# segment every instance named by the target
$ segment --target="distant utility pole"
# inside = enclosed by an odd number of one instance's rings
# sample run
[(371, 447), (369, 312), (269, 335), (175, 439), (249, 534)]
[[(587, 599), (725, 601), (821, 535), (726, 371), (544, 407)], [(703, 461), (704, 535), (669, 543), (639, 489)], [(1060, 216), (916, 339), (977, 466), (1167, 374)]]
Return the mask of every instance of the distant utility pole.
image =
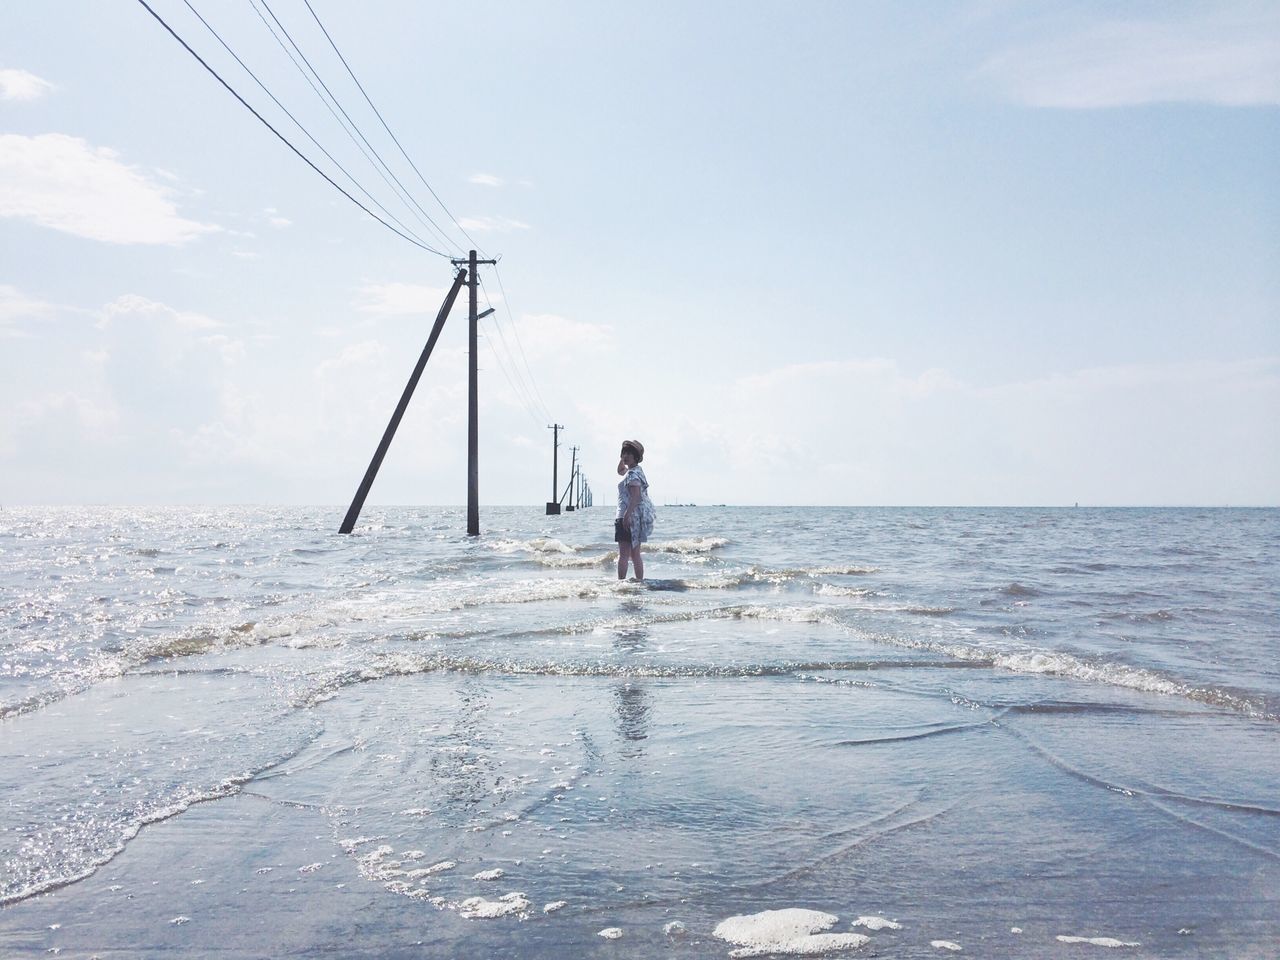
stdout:
[(553, 424), (546, 427), (553, 430), (553, 466), (552, 497), (546, 504), (546, 515), (558, 515), (560, 511), (560, 504), (557, 497), (558, 481), (558, 431), (564, 429), (563, 425)]
[(477, 292), (478, 288), (477, 265), (482, 263), (488, 265), (496, 264), (495, 260), (477, 260), (476, 250), (470, 250), (467, 260), (451, 260), (455, 266), (467, 265), (467, 282), (469, 289), (469, 382), (468, 405), (468, 487), (467, 532), (469, 536), (478, 536), (480, 532), (479, 523), (478, 488), (478, 380), (477, 347), (478, 309)]
[(576, 488), (578, 470), (576, 460), (576, 454), (579, 448), (576, 446), (571, 447), (572, 456), (570, 481), (566, 492), (568, 497), (567, 507), (566, 508), (567, 512), (573, 512), (576, 508), (574, 504), (574, 492)]

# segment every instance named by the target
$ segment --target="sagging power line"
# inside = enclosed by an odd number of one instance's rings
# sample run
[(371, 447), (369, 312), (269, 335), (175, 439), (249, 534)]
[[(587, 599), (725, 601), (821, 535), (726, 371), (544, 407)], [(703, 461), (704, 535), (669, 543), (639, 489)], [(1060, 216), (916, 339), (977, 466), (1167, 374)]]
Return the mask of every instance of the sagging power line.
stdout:
[(233, 96), (296, 155), (344, 196), (371, 217), (401, 238), (430, 253), (446, 258), (450, 255), (406, 234), (368, 208), (321, 169), (297, 147), (268, 121), (215, 70), (144, 0), (138, 0), (139, 4), (193, 57)]
[[(446, 245), (458, 249), (459, 245), (448, 236), (416, 199), (396, 175), (345, 108), (266, 0), (250, 0), (251, 5), (271, 34), (317, 96), (335, 118), (349, 138), (415, 218)], [(258, 8), (259, 3), (265, 9), (288, 42), (288, 47)]]

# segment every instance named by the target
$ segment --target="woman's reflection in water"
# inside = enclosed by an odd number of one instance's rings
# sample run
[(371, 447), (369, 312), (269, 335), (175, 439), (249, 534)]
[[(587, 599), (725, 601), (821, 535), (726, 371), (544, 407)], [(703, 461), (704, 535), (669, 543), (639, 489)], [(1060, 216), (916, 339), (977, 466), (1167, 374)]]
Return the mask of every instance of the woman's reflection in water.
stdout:
[[(614, 688), (616, 722), (620, 743), (619, 753), (623, 759), (636, 759), (643, 755), (643, 741), (648, 738), (651, 706), (644, 681), (637, 678), (624, 676)], [(625, 674), (632, 658), (639, 660), (647, 641), (647, 633), (642, 627), (626, 627), (615, 635), (615, 647), (620, 655), (620, 665)]]

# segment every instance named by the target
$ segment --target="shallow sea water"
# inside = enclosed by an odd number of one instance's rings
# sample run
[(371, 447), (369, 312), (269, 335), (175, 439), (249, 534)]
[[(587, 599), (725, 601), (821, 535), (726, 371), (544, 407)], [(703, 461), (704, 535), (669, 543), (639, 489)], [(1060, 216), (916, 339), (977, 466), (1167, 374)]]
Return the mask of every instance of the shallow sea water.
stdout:
[[(334, 534), (341, 510), (320, 508), (8, 508), (0, 523), (0, 956), (441, 957), (712, 957), (806, 949), (831, 955), (1033, 957), (1273, 957), (1280, 929), (1280, 510), (667, 508), (661, 508), (643, 585), (614, 580), (610, 512), (597, 508), (547, 519), (530, 508), (485, 509), (481, 538), (467, 539), (461, 509), (369, 509), (354, 537)], [(827, 917), (786, 941), (765, 934)]]

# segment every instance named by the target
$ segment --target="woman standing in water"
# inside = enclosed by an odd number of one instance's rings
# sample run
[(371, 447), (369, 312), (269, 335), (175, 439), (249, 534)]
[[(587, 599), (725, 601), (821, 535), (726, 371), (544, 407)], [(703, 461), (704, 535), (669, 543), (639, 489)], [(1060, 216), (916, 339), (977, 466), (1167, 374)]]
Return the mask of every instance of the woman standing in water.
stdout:
[(656, 514), (648, 493), (648, 483), (643, 470), (639, 465), (643, 459), (644, 447), (639, 441), (625, 440), (622, 445), (617, 473), (624, 478), (618, 485), (618, 508), (615, 523), (615, 540), (618, 545), (618, 579), (626, 579), (629, 560), (633, 563), (636, 580), (643, 581), (644, 575), (641, 544), (649, 539)]

